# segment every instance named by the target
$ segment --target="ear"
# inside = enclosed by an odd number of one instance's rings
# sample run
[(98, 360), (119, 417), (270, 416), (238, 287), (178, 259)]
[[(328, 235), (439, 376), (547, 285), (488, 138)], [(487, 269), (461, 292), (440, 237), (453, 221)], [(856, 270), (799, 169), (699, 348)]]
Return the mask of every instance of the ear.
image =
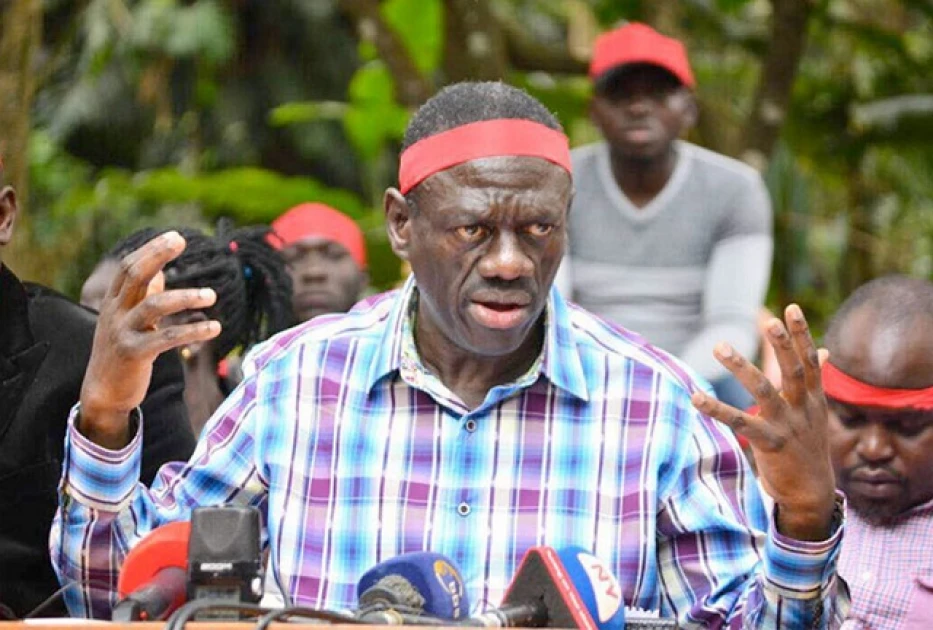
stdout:
[(602, 110), (603, 104), (600, 100), (600, 97), (595, 93), (590, 99), (587, 106), (587, 114), (590, 121), (601, 133), (603, 128), (602, 123)]
[(15, 191), (12, 187), (6, 186), (0, 192), (0, 247), (8, 245), (12, 238), (14, 229), (15, 220), (18, 213), (18, 205)]
[(394, 188), (388, 188), (385, 194), (384, 203), (387, 233), (394, 253), (402, 260), (409, 261), (409, 251), (411, 235), (411, 227), (412, 209), (405, 198), (399, 190)]
[(682, 132), (686, 132), (695, 126), (698, 120), (699, 110), (697, 100), (694, 93), (686, 88), (682, 88), (684, 92), (683, 112), (682, 117)]

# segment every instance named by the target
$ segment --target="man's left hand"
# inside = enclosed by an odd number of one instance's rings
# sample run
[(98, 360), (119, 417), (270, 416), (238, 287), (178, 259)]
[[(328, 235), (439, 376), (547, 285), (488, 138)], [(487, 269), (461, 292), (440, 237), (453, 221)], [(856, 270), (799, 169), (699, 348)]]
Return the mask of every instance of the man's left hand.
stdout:
[(756, 417), (699, 392), (693, 393), (692, 402), (698, 410), (721, 421), (750, 441), (763, 489), (775, 500), (777, 508), (777, 527), (782, 534), (795, 539), (808, 541), (825, 540), (831, 533), (835, 502), (835, 479), (830, 457), (828, 434), (828, 409), (821, 382), (820, 355), (813, 343), (805, 317), (798, 305), (790, 305), (785, 312), (786, 324), (775, 317), (767, 325), (768, 339), (774, 348), (781, 371), (783, 391), (779, 392), (756, 367), (726, 344), (718, 344), (714, 351), (715, 356), (743, 385), (755, 398), (761, 411)]

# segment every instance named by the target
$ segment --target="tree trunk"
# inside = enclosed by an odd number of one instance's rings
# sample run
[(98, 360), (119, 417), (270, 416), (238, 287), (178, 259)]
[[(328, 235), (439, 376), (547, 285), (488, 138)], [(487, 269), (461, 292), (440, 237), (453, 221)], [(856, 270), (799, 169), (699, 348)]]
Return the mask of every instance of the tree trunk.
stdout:
[(507, 78), (508, 70), (508, 58), (505, 34), (500, 27), (488, 0), (445, 0), (445, 41), (444, 66), (445, 77), (448, 83), (467, 80), (503, 80)]
[(795, 78), (806, 44), (808, 22), (812, 12), (812, 0), (771, 0), (772, 18), (770, 43), (763, 64), (754, 101), (754, 105), (742, 136), (745, 140), (741, 158), (761, 170), (765, 170), (785, 120)]
[(387, 67), (395, 82), (398, 101), (407, 106), (419, 106), (432, 95), (433, 89), (431, 82), (422, 75), (410, 57), (403, 43), (381, 16), (378, 0), (339, 0), (339, 9), (356, 23), (360, 39), (370, 41), (375, 45), (380, 57)]
[(41, 0), (8, 0), (0, 3), (0, 155), (5, 163), (4, 180), (16, 188), (20, 209), (15, 238), (10, 251), (5, 253), (4, 259), (19, 268), (21, 273), (31, 278), (35, 277), (34, 271), (23, 264), (16, 265), (17, 252), (26, 250), (30, 241), (28, 214), (29, 173), (28, 146), (29, 140), (32, 102), (35, 89), (35, 76), (34, 59), (41, 42), (42, 9)]
[(853, 165), (848, 178), (847, 197), (848, 233), (839, 271), (841, 295), (848, 296), (857, 288), (875, 276), (874, 264), (877, 236), (873, 218), (874, 198), (867, 188), (859, 166), (861, 159)]

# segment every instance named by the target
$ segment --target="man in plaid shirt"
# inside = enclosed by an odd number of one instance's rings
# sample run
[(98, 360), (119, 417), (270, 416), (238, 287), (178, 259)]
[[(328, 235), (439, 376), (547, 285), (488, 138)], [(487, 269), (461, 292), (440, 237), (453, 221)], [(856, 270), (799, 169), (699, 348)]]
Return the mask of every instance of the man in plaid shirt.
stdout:
[(838, 485), (845, 492), (850, 509), (839, 568), (852, 593), (852, 607), (845, 627), (856, 629), (933, 628), (933, 282), (891, 275), (863, 285), (842, 305), (827, 332), (826, 344), (831, 353), (829, 363), (824, 366), (824, 387), (830, 402), (830, 430), (832, 453)]
[[(128, 548), (157, 525), (189, 517), (192, 507), (222, 503), (250, 504), (264, 510), (272, 576), (290, 603), (331, 608), (353, 608), (356, 581), (371, 564), (400, 553), (428, 549), (448, 555), (459, 565), (473, 601), (497, 604), (525, 551), (533, 545), (583, 546), (606, 560), (618, 575), (626, 603), (676, 617), (683, 627), (823, 628), (839, 623), (848, 602), (834, 570), (843, 528), (826, 434), (827, 412), (817, 354), (800, 309), (793, 305), (768, 327), (784, 376), (784, 393), (778, 393), (758, 370), (725, 343), (715, 355), (757, 398), (763, 412), (755, 417), (717, 402), (683, 364), (629, 332), (565, 302), (552, 284), (565, 248), (567, 212), (573, 192), (568, 141), (555, 117), (526, 93), (500, 83), (465, 83), (447, 87), (418, 110), (407, 129), (397, 187), (385, 192), (386, 225), (392, 247), (414, 272), (403, 289), (368, 299), (346, 314), (320, 317), (271, 339), (247, 360), (245, 380), (211, 419), (190, 462), (166, 468), (150, 490), (136, 483), (142, 416), (138, 413), (153, 358), (163, 351), (218, 335), (217, 322), (163, 326), (164, 315), (209, 306), (215, 298), (209, 290), (160, 290), (160, 269), (185, 247), (178, 234), (166, 234), (128, 256), (104, 303), (81, 399), (70, 418), (58, 518), (51, 534), (52, 554), (60, 579), (79, 583), (67, 600), (74, 614), (106, 616), (115, 599), (111, 587)], [(769, 515), (734, 438), (711, 415), (750, 439), (764, 485), (777, 506)]]

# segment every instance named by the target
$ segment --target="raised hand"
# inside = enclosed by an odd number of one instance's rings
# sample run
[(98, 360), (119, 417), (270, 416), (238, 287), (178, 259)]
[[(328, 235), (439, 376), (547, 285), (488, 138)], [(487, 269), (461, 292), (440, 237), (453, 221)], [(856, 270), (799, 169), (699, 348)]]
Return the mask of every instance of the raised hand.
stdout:
[(220, 333), (220, 324), (216, 321), (203, 321), (194, 323), (162, 326), (163, 317), (187, 310), (207, 308), (215, 302), (216, 296), (212, 289), (194, 289), (164, 290), (163, 267), (184, 251), (185, 241), (178, 232), (168, 232), (157, 237), (123, 259), (119, 271), (101, 305), (92, 350), (81, 391), (79, 430), (94, 442), (107, 448), (120, 448), (129, 441), (129, 414), (143, 401), (151, 379), (153, 361), (163, 352), (187, 344), (209, 340)]
[(775, 500), (777, 508), (777, 527), (782, 534), (801, 540), (823, 540), (830, 535), (835, 502), (835, 479), (830, 457), (827, 429), (828, 419), (827, 403), (822, 388), (820, 369), (820, 354), (813, 343), (805, 317), (796, 304), (785, 309), (785, 323), (774, 317), (766, 326), (768, 340), (774, 348), (781, 372), (782, 391), (778, 391), (755, 366), (724, 343), (717, 345), (714, 355), (743, 385), (756, 398), (761, 413), (754, 416), (698, 392), (694, 393), (691, 401), (698, 410), (721, 421), (749, 440), (764, 490)]

